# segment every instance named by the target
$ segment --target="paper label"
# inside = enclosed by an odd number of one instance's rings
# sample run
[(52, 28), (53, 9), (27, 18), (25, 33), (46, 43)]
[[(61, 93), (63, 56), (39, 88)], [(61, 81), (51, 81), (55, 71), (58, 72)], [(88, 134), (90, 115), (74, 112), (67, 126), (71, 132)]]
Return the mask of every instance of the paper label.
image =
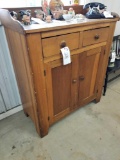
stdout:
[(70, 51), (68, 47), (65, 47), (61, 49), (62, 54), (63, 58), (63, 65), (66, 65), (72, 62), (71, 61)]
[(116, 53), (114, 52), (111, 53), (111, 58), (110, 62), (115, 62)]
[(107, 11), (104, 11), (103, 13), (106, 19), (107, 18), (113, 18), (113, 14), (112, 16), (111, 13)]

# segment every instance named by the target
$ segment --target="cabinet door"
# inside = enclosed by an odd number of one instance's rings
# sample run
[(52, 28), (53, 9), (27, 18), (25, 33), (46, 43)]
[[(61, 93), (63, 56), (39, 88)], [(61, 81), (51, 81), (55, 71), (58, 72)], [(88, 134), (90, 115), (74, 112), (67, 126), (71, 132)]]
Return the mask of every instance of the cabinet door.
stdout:
[(71, 89), (71, 78), (72, 68), (72, 64), (64, 65), (66, 66), (63, 66), (59, 59), (58, 61), (54, 61), (48, 64), (46, 64), (46, 78), (47, 96), (48, 101), (49, 115), (49, 121), (51, 125), (54, 121), (55, 121), (63, 117), (68, 113), (69, 113), (70, 109), (70, 105)]
[(100, 57), (101, 47), (98, 48), (94, 49), (93, 49), (80, 54), (79, 59), (79, 83), (80, 81), (79, 86), (79, 103), (78, 101), (79, 106), (86, 104), (92, 100), (95, 99), (96, 95), (96, 91), (95, 89), (98, 69)]
[(100, 57), (101, 47), (94, 49), (72, 56), (72, 63), (64, 66), (60, 60), (55, 60), (57, 61), (50, 62), (45, 65), (46, 73), (46, 89), (48, 104), (49, 120), (50, 124), (60, 119), (69, 113), (73, 110), (87, 103), (96, 98), (96, 84), (97, 74), (99, 63)]

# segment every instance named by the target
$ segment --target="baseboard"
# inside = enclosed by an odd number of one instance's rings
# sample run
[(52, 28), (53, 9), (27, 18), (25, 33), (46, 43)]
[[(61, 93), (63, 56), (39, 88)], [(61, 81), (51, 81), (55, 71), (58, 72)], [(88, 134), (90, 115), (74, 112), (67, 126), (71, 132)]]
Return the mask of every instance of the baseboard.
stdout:
[(8, 111), (4, 113), (0, 114), (0, 120), (1, 120), (16, 113), (22, 110), (23, 110), (23, 108), (21, 104), (20, 106), (19, 106)]

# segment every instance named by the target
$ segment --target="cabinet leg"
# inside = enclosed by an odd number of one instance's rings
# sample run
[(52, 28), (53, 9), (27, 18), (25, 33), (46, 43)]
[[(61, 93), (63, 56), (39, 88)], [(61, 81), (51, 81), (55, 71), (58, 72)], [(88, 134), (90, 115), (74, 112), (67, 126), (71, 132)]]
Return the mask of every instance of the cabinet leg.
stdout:
[(42, 130), (41, 128), (40, 133), (40, 137), (42, 138), (48, 134), (48, 131), (49, 129)]
[(103, 82), (100, 86), (99, 84), (98, 91), (98, 92), (96, 96), (95, 102), (98, 103), (100, 100), (102, 95), (103, 87)]
[(24, 116), (29, 117), (28, 113), (26, 112), (23, 113), (26, 115)]
[(43, 122), (39, 121), (39, 132), (38, 133), (40, 136), (42, 138), (48, 134), (49, 128), (49, 123), (47, 119), (45, 122), (41, 121)]
[(96, 99), (95, 102), (96, 103), (100, 102), (100, 98), (98, 99)]

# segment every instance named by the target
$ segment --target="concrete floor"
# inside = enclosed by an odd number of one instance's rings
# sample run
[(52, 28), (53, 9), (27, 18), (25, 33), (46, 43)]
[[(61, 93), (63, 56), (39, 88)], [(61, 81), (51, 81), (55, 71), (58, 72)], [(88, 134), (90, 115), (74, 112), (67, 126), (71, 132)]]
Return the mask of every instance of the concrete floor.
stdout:
[(50, 127), (49, 134), (45, 137), (41, 139), (37, 134), (33, 124), (30, 118), (25, 117), (23, 111), (20, 112), (1, 121), (0, 122), (0, 160), (120, 160), (120, 78), (108, 84), (110, 85), (105, 96), (103, 96), (100, 102), (96, 104), (92, 103), (76, 111), (57, 123)]

